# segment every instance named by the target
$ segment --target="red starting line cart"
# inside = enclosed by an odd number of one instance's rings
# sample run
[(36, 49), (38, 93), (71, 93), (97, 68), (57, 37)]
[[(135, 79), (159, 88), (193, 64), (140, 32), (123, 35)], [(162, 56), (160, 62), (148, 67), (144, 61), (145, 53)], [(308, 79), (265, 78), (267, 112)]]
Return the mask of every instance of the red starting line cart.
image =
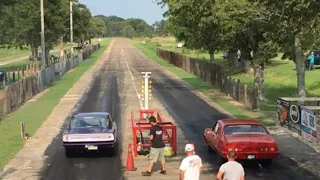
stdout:
[[(156, 112), (156, 116), (155, 114), (155, 110), (139, 110), (139, 120), (137, 121), (134, 120), (134, 115), (132, 111), (130, 119), (132, 127), (133, 135), (134, 156), (136, 156), (141, 153), (138, 153), (138, 148), (142, 149), (151, 147), (150, 146), (150, 140), (148, 136), (151, 126), (148, 121), (149, 120), (143, 118), (145, 114), (147, 117), (154, 116), (155, 116), (159, 125), (163, 130), (164, 131), (163, 136), (163, 137), (165, 144), (170, 144), (174, 153), (175, 156), (177, 152), (177, 138), (176, 126), (172, 124), (174, 123), (168, 122), (164, 122), (159, 112)], [(143, 130), (145, 133), (145, 135), (142, 134)], [(145, 155), (148, 153), (144, 154)]]

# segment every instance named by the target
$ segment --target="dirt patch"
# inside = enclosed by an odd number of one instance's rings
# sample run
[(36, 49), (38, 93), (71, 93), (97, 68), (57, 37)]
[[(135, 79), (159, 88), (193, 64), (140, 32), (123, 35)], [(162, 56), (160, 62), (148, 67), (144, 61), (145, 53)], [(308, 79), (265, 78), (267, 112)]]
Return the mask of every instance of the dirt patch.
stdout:
[(34, 102), (44, 95), (45, 94), (50, 91), (50, 88), (48, 88), (39, 93), (27, 102), (26, 104), (30, 102)]
[(65, 74), (68, 74), (74, 71), (74, 69), (72, 69), (70, 70)]
[(0, 91), (0, 99), (4, 99), (6, 97), (6, 93), (4, 91)]

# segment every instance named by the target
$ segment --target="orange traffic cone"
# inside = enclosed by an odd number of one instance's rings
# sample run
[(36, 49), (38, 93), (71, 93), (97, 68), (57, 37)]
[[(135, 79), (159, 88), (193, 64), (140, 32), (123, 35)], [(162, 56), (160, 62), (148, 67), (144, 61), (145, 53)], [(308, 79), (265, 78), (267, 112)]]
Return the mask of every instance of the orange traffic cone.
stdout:
[(129, 171), (135, 171), (138, 169), (134, 167), (134, 161), (132, 151), (132, 146), (130, 143), (128, 146), (128, 152), (127, 159), (126, 170)]

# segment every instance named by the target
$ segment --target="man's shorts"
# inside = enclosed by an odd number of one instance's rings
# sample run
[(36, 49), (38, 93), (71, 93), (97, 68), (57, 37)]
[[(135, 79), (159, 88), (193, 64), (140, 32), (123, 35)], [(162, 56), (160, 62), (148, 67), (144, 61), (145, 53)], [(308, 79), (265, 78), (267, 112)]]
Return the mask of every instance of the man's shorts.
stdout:
[(149, 160), (154, 163), (157, 163), (155, 162), (159, 161), (163, 163), (165, 163), (164, 148), (152, 148), (152, 146), (150, 152), (149, 156)]

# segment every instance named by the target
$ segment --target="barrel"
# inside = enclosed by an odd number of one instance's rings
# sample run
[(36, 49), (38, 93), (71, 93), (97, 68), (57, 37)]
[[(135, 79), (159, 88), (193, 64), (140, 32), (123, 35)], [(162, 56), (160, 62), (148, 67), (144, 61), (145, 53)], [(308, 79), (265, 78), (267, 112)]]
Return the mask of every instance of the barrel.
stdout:
[(171, 157), (169, 156), (173, 156), (173, 150), (170, 144), (165, 144), (164, 151), (164, 156)]

